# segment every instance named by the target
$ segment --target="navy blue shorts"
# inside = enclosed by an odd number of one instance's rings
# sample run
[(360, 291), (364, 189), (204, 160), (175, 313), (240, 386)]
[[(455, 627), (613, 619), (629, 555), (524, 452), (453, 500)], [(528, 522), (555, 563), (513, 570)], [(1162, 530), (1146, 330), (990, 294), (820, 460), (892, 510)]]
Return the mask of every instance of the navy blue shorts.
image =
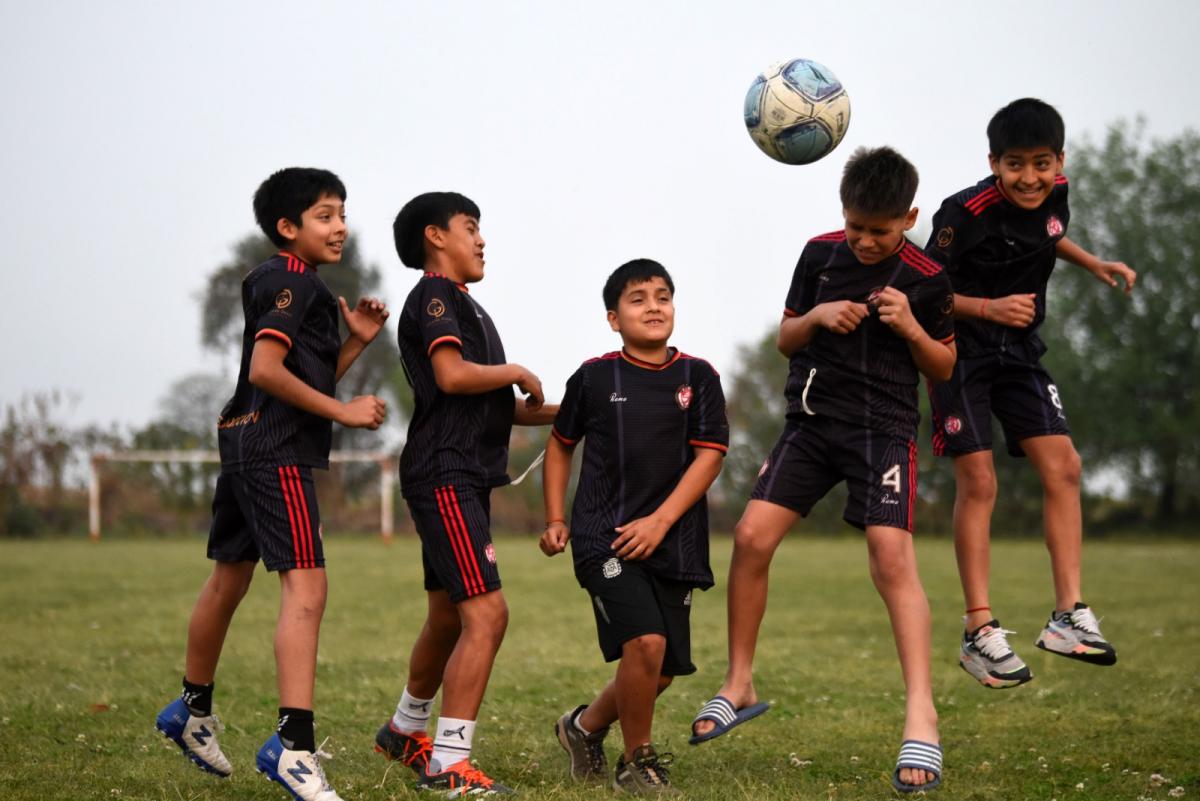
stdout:
[(842, 519), (861, 530), (871, 526), (884, 526), (913, 531), (913, 510), (917, 494), (917, 451), (915, 441), (820, 415), (796, 420), (790, 418), (759, 475), (750, 499), (767, 501), (807, 516), (815, 504), (842, 480), (847, 483), (849, 495)]
[(268, 570), (277, 571), (325, 567), (319, 512), (311, 468), (302, 466), (279, 466), (266, 468), (253, 468), (219, 475), (212, 505), (213, 515), (207, 550), (209, 558), (220, 562), (261, 561)]
[(490, 492), (451, 484), (405, 498), (421, 541), (424, 572), (424, 586), (427, 591), (445, 590), (454, 603), (501, 588), (495, 549), (490, 536)]
[(1040, 364), (1005, 359), (998, 355), (958, 360), (950, 381), (930, 386), (934, 454), (956, 456), (993, 449), (992, 414), (999, 420), (1009, 455), (1024, 456), (1021, 441), (1031, 437), (1070, 434), (1058, 388), (1049, 374)]

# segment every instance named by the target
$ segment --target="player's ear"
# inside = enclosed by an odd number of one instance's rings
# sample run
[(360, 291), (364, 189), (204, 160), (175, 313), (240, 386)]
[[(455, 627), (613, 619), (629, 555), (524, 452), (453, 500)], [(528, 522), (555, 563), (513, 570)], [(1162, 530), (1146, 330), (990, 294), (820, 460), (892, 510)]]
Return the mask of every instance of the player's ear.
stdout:
[(617, 312), (614, 310), (607, 310), (607, 317), (611, 330), (615, 332), (619, 332), (619, 328)]
[(905, 216), (905, 221), (904, 230), (907, 231), (913, 228), (919, 216), (919, 208), (914, 206), (909, 210)]
[(281, 217), (277, 222), (276, 228), (278, 233), (284, 238), (289, 241), (295, 241), (298, 235), (299, 226), (294, 223), (285, 217)]
[(991, 171), (994, 176), (999, 177), (1000, 173), (1000, 157), (997, 155), (989, 152), (988, 156), (989, 166)]
[(428, 224), (424, 230), (424, 235), (426, 244), (438, 249), (444, 248), (446, 231), (435, 224)]
[(1065, 161), (1065, 151), (1060, 151), (1057, 156), (1057, 174), (1063, 174)]

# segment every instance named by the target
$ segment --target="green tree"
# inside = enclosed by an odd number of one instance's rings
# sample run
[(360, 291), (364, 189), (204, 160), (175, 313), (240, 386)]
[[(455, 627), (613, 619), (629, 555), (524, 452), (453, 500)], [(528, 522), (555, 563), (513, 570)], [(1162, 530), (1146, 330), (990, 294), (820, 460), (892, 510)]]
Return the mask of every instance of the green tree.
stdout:
[(1127, 262), (1140, 274), (1131, 298), (1096, 281), (1089, 273), (1063, 264), (1052, 279), (1046, 335), (1051, 348), (1046, 361), (1062, 389), (1077, 446), (1090, 473), (1102, 467), (1127, 484), (1134, 512), (1162, 524), (1181, 523), (1200, 510), (1200, 377), (1200, 269), (1200, 226), (1195, 225), (1200, 203), (1200, 137), (1190, 129), (1172, 139), (1147, 141), (1142, 123), (1112, 125), (1100, 143), (1086, 139), (1068, 153), (1072, 215), (1069, 236), (1102, 258)]

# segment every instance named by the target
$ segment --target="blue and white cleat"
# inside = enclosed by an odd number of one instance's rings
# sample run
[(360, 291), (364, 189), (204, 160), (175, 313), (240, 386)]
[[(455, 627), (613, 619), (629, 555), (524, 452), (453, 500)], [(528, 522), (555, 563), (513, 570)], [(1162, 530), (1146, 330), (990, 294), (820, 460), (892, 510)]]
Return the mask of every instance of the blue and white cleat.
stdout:
[(229, 777), (233, 767), (218, 746), (218, 734), (224, 729), (215, 715), (201, 717), (193, 716), (184, 701), (178, 698), (161, 710), (156, 719), (156, 729), (179, 746), (185, 756), (203, 770), (221, 777)]
[(295, 801), (343, 801), (329, 785), (319, 759), (331, 756), (319, 750), (315, 752), (287, 750), (276, 732), (263, 745), (257, 754), (256, 765), (258, 771), (287, 789)]

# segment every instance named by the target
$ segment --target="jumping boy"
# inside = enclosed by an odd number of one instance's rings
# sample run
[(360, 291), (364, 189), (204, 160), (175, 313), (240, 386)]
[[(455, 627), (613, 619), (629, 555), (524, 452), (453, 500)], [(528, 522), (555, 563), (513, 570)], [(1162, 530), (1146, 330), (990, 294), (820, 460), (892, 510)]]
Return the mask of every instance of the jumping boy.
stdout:
[[(182, 696), (159, 712), (155, 726), (202, 769), (220, 776), (230, 776), (231, 766), (217, 744), (218, 722), (212, 714), (214, 679), (224, 640), (234, 613), (248, 589), (258, 560), (280, 576), (281, 600), (274, 642), (280, 706), (277, 729), (257, 753), (257, 769), (285, 787), (298, 801), (340, 801), (324, 777), (314, 736), (313, 700), (319, 627), (327, 592), (320, 518), (311, 470), (328, 468), (332, 420), (346, 426), (376, 429), (385, 420), (385, 402), (373, 396), (360, 396), (345, 404), (334, 398), (335, 384), (378, 333), (389, 314), (381, 301), (364, 297), (352, 311), (343, 298), (334, 298), (319, 276), (317, 265), (339, 263), (346, 237), (344, 184), (331, 172), (307, 168), (287, 168), (270, 176), (253, 196), (257, 224), (281, 252), (247, 274), (241, 292), (245, 323), (241, 364), (235, 392), (218, 419), (221, 471), (215, 491), (208, 557), (216, 562), (190, 617)], [(338, 307), (350, 333), (347, 340), (339, 341)]]
[(762, 470), (736, 531), (728, 592), (729, 668), (719, 694), (702, 708), (693, 725), (692, 744), (708, 741), (766, 710), (753, 685), (752, 661), (766, 602), (768, 573), (773, 554), (790, 527), (838, 482), (847, 481), (850, 496), (843, 519), (866, 532), (872, 579), (888, 610), (906, 689), (906, 720), (893, 785), (905, 792), (931, 789), (940, 783), (942, 758), (930, 680), (930, 611), (918, 574), (912, 537), (916, 484), (917, 383), (921, 373), (934, 382), (948, 379), (955, 359), (951, 285), (942, 269), (905, 238), (919, 211), (911, 206), (919, 180), (913, 166), (891, 148), (859, 149), (846, 164), (840, 187), (845, 229), (811, 239), (801, 254), (786, 301), (777, 345), (789, 359), (787, 423)]
[[(586, 362), (571, 376), (546, 449), (544, 491), (547, 525), (539, 546), (549, 557), (563, 551), (571, 538), (576, 578), (591, 597), (602, 654), (607, 662), (619, 661), (616, 676), (591, 702), (564, 713), (555, 724), (556, 736), (569, 755), (572, 778), (604, 777), (608, 770), (602, 742), (611, 724), (619, 720), (625, 747), (615, 769), (614, 788), (637, 794), (673, 793), (668, 774), (670, 754), (657, 754), (650, 740), (655, 701), (676, 676), (691, 674), (689, 615), (693, 590), (712, 587), (705, 493), (720, 472), (730, 438), (719, 376), (707, 362), (685, 355), (668, 344), (674, 326), (673, 283), (665, 268), (652, 260), (640, 259), (623, 264), (608, 278), (603, 291), (609, 325), (622, 337), (622, 350)], [(564, 513), (573, 450), (580, 440), (587, 440), (569, 528)]]
[[(508, 620), (490, 528), (490, 491), (508, 483), (507, 459), (511, 425), (549, 425), (558, 406), (545, 405), (540, 381), (529, 369), (507, 362), (494, 322), (467, 289), (484, 278), (484, 242), (479, 229), (480, 212), (476, 204), (457, 192), (433, 192), (414, 197), (400, 210), (393, 227), (396, 250), (405, 266), (425, 273), (407, 297), (399, 322), (399, 342), (404, 368), (414, 393), (415, 407), (400, 463), (401, 488), (421, 540), (428, 615), (411, 653), (407, 682), (393, 716), (376, 734), (376, 750), (413, 768), (419, 789), (444, 789), (459, 795), (507, 794), (513, 791), (473, 767), (470, 760), (477, 715)], [(444, 684), (442, 704), (433, 739), (427, 734), (432, 700)], [(514, 397), (513, 384), (528, 397)]]
[(1114, 665), (1117, 653), (1102, 635), (1095, 615), (1082, 600), (1080, 574), (1081, 548), (1080, 461), (1071, 441), (1059, 390), (1039, 361), (1046, 348), (1036, 332), (1045, 316), (1047, 283), (1058, 257), (1074, 263), (1113, 287), (1122, 279), (1129, 294), (1137, 274), (1123, 263), (1101, 261), (1066, 238), (1068, 184), (1063, 171), (1064, 124), (1057, 110), (1040, 100), (1025, 98), (998, 110), (987, 127), (991, 176), (947, 199), (933, 219), (933, 232), (925, 252), (946, 265), (954, 287), (961, 355), (950, 382), (932, 388), (934, 453), (953, 456), (957, 490), (954, 511), (955, 546), (966, 608), (959, 664), (986, 687), (1014, 687), (1033, 678), (1028, 667), (1009, 647), (1004, 630), (991, 612), (989, 594), (990, 522), (997, 491), (992, 451), (992, 414), (1000, 421), (1010, 455), (1028, 457), (1043, 484), (1045, 539), (1050, 555), (1055, 592), (1055, 607), (1036, 644), (1049, 652), (1100, 665)]

